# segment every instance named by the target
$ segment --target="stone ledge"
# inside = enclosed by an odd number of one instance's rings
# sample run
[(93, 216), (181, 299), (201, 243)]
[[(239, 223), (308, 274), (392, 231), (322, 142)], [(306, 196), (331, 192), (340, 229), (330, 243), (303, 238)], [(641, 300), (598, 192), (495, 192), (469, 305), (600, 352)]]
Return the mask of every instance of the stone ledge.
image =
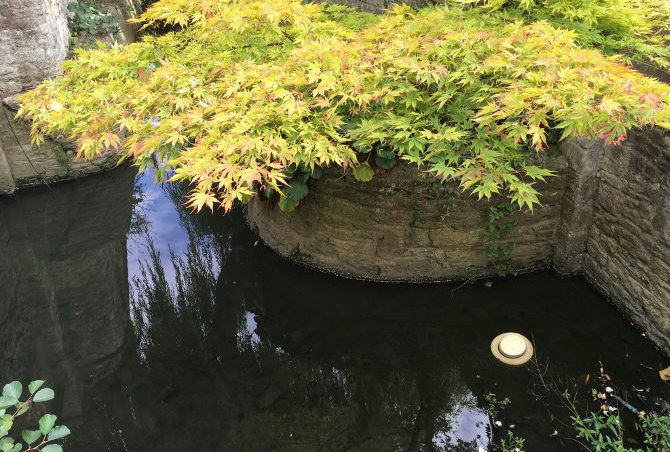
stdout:
[[(0, 147), (6, 163), (7, 171), (2, 172), (2, 164), (0, 160), (0, 185), (4, 185), (10, 188), (0, 190), (0, 194), (10, 194), (16, 189), (25, 188), (75, 179), (110, 169), (116, 165), (118, 158), (114, 150), (105, 151), (89, 160), (76, 157), (72, 143), (66, 140), (48, 140), (39, 147), (31, 146), (30, 131), (29, 126), (25, 123), (13, 120), (14, 112), (6, 107), (0, 106), (5, 111), (0, 111)], [(5, 102), (6, 105), (12, 105), (12, 102)]]
[(11, 195), (16, 191), (16, 187), (9, 163), (6, 157), (3, 149), (0, 144), (0, 195)]

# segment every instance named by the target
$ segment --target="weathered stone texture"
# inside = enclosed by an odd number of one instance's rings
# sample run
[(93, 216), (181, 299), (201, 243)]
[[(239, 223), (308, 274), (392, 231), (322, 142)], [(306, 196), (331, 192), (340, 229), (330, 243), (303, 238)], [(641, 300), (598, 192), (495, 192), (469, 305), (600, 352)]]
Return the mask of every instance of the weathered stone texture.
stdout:
[(631, 130), (627, 141), (620, 147), (608, 147), (601, 158), (599, 175), (600, 181), (596, 197), (593, 222), (588, 232), (588, 242), (584, 270), (589, 279), (649, 333), (652, 339), (670, 352), (670, 132), (657, 129)]
[(12, 194), (16, 189), (16, 187), (9, 163), (6, 157), (1, 145), (0, 146), (0, 194)]
[[(32, 146), (30, 137), (28, 124), (13, 120), (15, 112), (7, 107), (0, 106), (0, 154), (4, 155), (9, 167), (15, 188), (21, 188), (73, 179), (102, 171), (113, 167), (119, 159), (113, 150), (106, 151), (90, 160), (83, 159), (76, 156), (72, 145), (66, 141), (48, 140), (39, 147)], [(0, 194), (11, 194), (11, 189), (3, 190), (2, 164), (0, 160)]]
[[(285, 213), (256, 198), (249, 206), (248, 217), (266, 243), (281, 254), (300, 263), (353, 277), (377, 280), (445, 280), (477, 275), (481, 276), (499, 271), (489, 264), (499, 259), (486, 255), (483, 236), (488, 224), (490, 203), (484, 200), (477, 202), (456, 188), (454, 195), (447, 195), (435, 177), (421, 172), (413, 165), (399, 164), (386, 177), (379, 175), (366, 184), (357, 183), (350, 174), (342, 177), (341, 170), (328, 170), (316, 184), (296, 212)], [(554, 235), (559, 223), (560, 203), (564, 189), (564, 177), (556, 177), (541, 185), (543, 206), (535, 209), (534, 214), (526, 211), (509, 213), (504, 221), (519, 221), (514, 235), (495, 243), (516, 243), (516, 248), (509, 256), (515, 269), (527, 269), (545, 265), (553, 253)], [(565, 160), (558, 152), (543, 155), (544, 164), (562, 174), (566, 167)], [(449, 216), (442, 220), (448, 205), (453, 202)]]
[(568, 163), (568, 168), (566, 172), (566, 190), (562, 200), (561, 219), (555, 242), (553, 265), (561, 273), (574, 273), (582, 269), (587, 246), (588, 231), (593, 219), (593, 204), (599, 181), (598, 174), (598, 166), (603, 150), (602, 142), (583, 139), (573, 139), (561, 143), (560, 148)]
[(0, 98), (8, 94), (28, 89), (44, 79), (59, 74), (60, 66), (66, 55), (69, 35), (67, 24), (66, 10), (67, 0), (0, 0)]

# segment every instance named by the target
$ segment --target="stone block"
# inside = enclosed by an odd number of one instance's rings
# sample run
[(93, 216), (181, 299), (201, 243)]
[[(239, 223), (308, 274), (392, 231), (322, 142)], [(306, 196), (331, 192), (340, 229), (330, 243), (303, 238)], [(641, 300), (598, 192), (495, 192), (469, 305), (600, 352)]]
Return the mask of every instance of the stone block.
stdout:
[(44, 79), (58, 74), (62, 70), (60, 66), (66, 55), (69, 36), (66, 12), (67, 0), (0, 0), (0, 60), (3, 64), (0, 68), (0, 98), (32, 87)]
[(0, 194), (4, 195), (8, 195), (14, 193), (16, 187), (9, 163), (6, 157), (2, 146), (0, 146)]

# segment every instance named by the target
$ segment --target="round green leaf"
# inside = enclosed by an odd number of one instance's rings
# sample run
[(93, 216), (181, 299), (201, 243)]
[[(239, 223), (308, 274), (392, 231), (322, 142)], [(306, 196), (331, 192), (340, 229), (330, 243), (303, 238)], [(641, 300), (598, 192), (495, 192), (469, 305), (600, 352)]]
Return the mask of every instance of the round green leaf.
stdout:
[(18, 381), (14, 381), (4, 386), (2, 394), (5, 396), (9, 396), (14, 397), (18, 400), (21, 396), (22, 392), (22, 384)]
[(310, 173), (308, 172), (303, 172), (299, 174), (296, 179), (297, 180), (301, 183), (306, 184), (310, 177)]
[(31, 444), (41, 437), (41, 432), (37, 430), (23, 430), (22, 433), (22, 437), (25, 442), (29, 445)]
[(20, 443), (16, 443), (13, 449), (11, 449), (11, 452), (20, 452), (22, 448), (22, 444)]
[(4, 396), (0, 396), (0, 409), (5, 409), (15, 405), (19, 402), (17, 398), (13, 396), (3, 395)]
[(386, 148), (378, 148), (376, 152), (378, 157), (384, 159), (395, 159), (395, 154), (393, 150)]
[(309, 188), (305, 183), (298, 181), (292, 181), (291, 186), (285, 189), (284, 192), (285, 196), (295, 201), (299, 201), (306, 197), (309, 192)]
[(321, 167), (317, 166), (315, 166), (313, 172), (312, 170), (311, 177), (316, 180), (317, 180), (321, 178), (323, 174), (323, 171)]
[(9, 437), (2, 437), (4, 438), (0, 438), (0, 451), (10, 451), (14, 444), (14, 442), (13, 438)]
[(28, 387), (29, 389), (30, 394), (34, 394), (45, 382), (44, 380), (37, 380), (30, 382)]
[(384, 169), (389, 170), (394, 167), (396, 162), (395, 158), (391, 159), (387, 159), (379, 157), (376, 157), (375, 160), (376, 165)]
[(59, 425), (61, 426), (56, 426), (52, 429), (47, 438), (48, 441), (52, 441), (60, 439), (70, 434), (71, 433), (68, 427), (67, 427), (63, 425)]
[(30, 407), (29, 404), (25, 403), (15, 414), (15, 416), (19, 416), (27, 412)]
[(369, 153), (372, 149), (371, 147), (365, 146), (360, 146), (355, 144), (351, 146), (356, 152), (360, 153), (365, 154)]
[(39, 421), (39, 426), (40, 430), (43, 435), (47, 435), (51, 431), (54, 426), (57, 419), (57, 416), (50, 414), (45, 414)]
[(0, 438), (6, 436), (13, 425), (14, 417), (10, 415), (3, 415), (0, 419)]
[(292, 164), (285, 168), (283, 172), (287, 177), (291, 177), (296, 172), (297, 168), (297, 167), (293, 162)]
[(54, 444), (51, 444), (47, 445), (41, 449), (41, 452), (62, 452), (62, 448), (60, 445)]
[(46, 401), (51, 400), (54, 398), (54, 391), (49, 388), (45, 388), (40, 390), (34, 395), (33, 400), (36, 402), (42, 402)]
[(298, 205), (299, 203), (300, 202), (284, 196), (282, 196), (279, 201), (278, 205), (280, 209), (284, 212), (289, 212), (293, 211)]
[(374, 171), (370, 165), (366, 162), (365, 162), (354, 168), (353, 173), (356, 180), (360, 182), (367, 182), (373, 179)]

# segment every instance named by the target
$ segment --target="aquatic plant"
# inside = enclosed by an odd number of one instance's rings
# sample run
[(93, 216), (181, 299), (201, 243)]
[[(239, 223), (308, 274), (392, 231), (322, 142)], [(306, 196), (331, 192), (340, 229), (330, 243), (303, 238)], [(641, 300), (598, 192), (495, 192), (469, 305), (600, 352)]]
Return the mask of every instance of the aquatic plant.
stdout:
[(524, 447), (525, 439), (516, 433), (514, 424), (504, 425), (503, 420), (504, 417), (502, 413), (510, 406), (511, 401), (508, 397), (498, 400), (496, 394), (490, 393), (485, 396), (487, 411), (491, 428), (491, 435), (489, 439), (489, 447), (491, 451), (508, 452), (524, 452)]
[[(52, 452), (62, 452), (62, 446), (54, 443), (70, 434), (70, 430), (65, 425), (56, 425), (57, 416), (50, 414), (45, 414), (39, 420), (39, 428), (35, 430), (23, 429), (21, 437), (25, 444), (9, 436), (12, 428), (17, 418), (25, 414), (34, 404), (48, 401), (54, 399), (54, 391), (49, 388), (43, 388), (44, 380), (31, 381), (28, 386), (29, 394), (28, 398), (23, 401), (20, 400), (23, 393), (23, 386), (18, 380), (4, 385), (0, 399), (0, 451), (5, 452), (31, 451)], [(13, 412), (7, 412), (13, 408)]]
[(624, 425), (619, 413), (606, 406), (601, 413), (591, 412), (587, 415), (580, 415), (569, 393), (565, 391), (564, 396), (572, 413), (571, 419), (579, 441), (588, 450), (598, 452), (602, 451), (631, 452), (670, 452), (670, 416), (654, 413), (638, 412), (639, 418), (639, 428), (643, 436), (644, 448), (630, 448), (625, 446), (624, 439)]
[(141, 167), (158, 166), (157, 175), (192, 182), (189, 205), (196, 209), (219, 206), (228, 211), (236, 201), (246, 202), (259, 193), (271, 198), (280, 193), (279, 206), (292, 211), (309, 192), (309, 179), (330, 164), (352, 169), (360, 182), (374, 178), (373, 165), (381, 170), (391, 169), (399, 159), (413, 163), (439, 178), (453, 180), (478, 198), (505, 195), (513, 205), (531, 208), (540, 202), (534, 184), (553, 173), (527, 162), (527, 158), (547, 148), (549, 136), (585, 136), (616, 144), (624, 140), (629, 128), (653, 123), (670, 128), (670, 87), (637, 72), (597, 50), (580, 47), (576, 41), (578, 34), (543, 21), (512, 20), (508, 14), (441, 5), (414, 11), (406, 6), (396, 6), (383, 17), (365, 16), (340, 7), (281, 0), (271, 2), (248, 0), (163, 0), (152, 5), (140, 19), (146, 26), (165, 25), (175, 30), (160, 36), (146, 36), (140, 43), (77, 52), (77, 59), (64, 63), (64, 74), (24, 95), (18, 116), (32, 121), (33, 142), (40, 144), (46, 134), (76, 136), (78, 153), (88, 158), (107, 148), (117, 149), (122, 159), (130, 159)]

